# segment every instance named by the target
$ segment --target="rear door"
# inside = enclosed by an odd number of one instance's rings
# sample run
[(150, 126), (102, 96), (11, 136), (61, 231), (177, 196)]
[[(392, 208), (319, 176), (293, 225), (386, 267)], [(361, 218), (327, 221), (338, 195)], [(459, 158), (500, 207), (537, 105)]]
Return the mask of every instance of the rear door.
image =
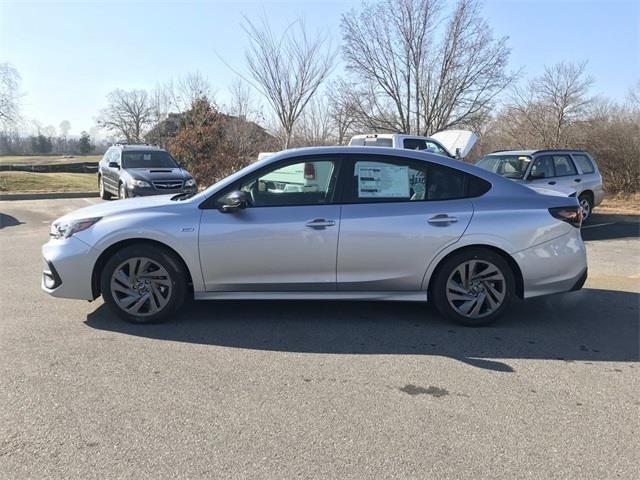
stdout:
[(398, 157), (354, 154), (349, 156), (343, 174), (345, 174), (337, 267), (338, 290), (355, 291), (375, 290), (382, 291), (417, 291), (421, 289), (423, 277), (430, 261), (445, 246), (458, 240), (468, 225), (473, 213), (472, 201), (465, 198), (466, 175), (457, 170), (425, 162)]

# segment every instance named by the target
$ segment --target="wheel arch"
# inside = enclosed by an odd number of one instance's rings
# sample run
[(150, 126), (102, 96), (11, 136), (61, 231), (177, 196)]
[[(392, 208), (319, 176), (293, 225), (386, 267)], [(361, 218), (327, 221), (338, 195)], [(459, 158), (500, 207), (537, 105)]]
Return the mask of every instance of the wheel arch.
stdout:
[(467, 245), (464, 245), (449, 252), (439, 260), (429, 278), (427, 289), (427, 298), (431, 298), (435, 279), (446, 260), (452, 256), (471, 249), (483, 249), (491, 251), (501, 256), (511, 268), (514, 275), (516, 286), (516, 294), (520, 299), (524, 298), (524, 280), (522, 272), (519, 266), (513, 257), (503, 249), (492, 245), (482, 244), (471, 244)]
[(585, 195), (589, 196), (592, 204), (593, 205), (595, 201), (595, 195), (593, 191), (589, 189), (587, 189), (583, 191), (578, 195), (578, 198)]
[(162, 242), (155, 240), (144, 238), (132, 238), (119, 241), (111, 245), (102, 252), (96, 261), (92, 270), (91, 283), (92, 292), (94, 299), (100, 295), (101, 287), (100, 283), (101, 271), (106, 263), (115, 253), (123, 248), (133, 245), (151, 245), (166, 250), (177, 258), (185, 272), (187, 279), (188, 291), (193, 293), (193, 282), (191, 272), (181, 255), (174, 249)]

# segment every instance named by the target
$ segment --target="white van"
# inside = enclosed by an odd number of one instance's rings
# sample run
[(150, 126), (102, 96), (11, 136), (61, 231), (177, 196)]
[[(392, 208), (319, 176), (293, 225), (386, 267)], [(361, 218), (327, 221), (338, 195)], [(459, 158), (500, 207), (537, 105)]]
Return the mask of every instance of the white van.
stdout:
[(364, 134), (352, 136), (348, 146), (371, 146), (417, 150), (422, 150), (437, 154), (460, 159), (464, 158), (475, 144), (478, 138), (476, 134), (470, 131), (464, 130), (447, 130), (433, 134), (429, 137), (401, 134)]

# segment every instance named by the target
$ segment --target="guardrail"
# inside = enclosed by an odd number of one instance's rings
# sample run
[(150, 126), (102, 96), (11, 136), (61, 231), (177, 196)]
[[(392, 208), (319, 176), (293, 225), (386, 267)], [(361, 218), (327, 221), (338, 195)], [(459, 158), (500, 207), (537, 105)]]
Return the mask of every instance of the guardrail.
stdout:
[(75, 163), (52, 164), (38, 165), (12, 164), (0, 164), (0, 171), (16, 171), (40, 173), (97, 173), (98, 169), (98, 162), (77, 162)]

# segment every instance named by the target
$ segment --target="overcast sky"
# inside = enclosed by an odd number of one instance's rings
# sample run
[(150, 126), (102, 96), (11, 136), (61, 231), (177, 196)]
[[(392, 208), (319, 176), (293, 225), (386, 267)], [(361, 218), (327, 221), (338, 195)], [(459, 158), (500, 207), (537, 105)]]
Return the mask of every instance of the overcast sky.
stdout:
[[(252, 18), (265, 13), (276, 29), (298, 17), (304, 18), (309, 28), (325, 30), (338, 46), (340, 39), (339, 21), (342, 14), (360, 5), (360, 1), (288, 1), (128, 2), (38, 2), (2, 0), (0, 7), (0, 62), (11, 62), (22, 75), (24, 92), (23, 113), (28, 119), (37, 119), (41, 124), (58, 126), (62, 120), (70, 120), (73, 135), (94, 126), (94, 119), (105, 103), (106, 93), (114, 89), (153, 88), (157, 83), (197, 70), (209, 78), (216, 92), (217, 102), (224, 104), (234, 73), (216, 56), (216, 52), (235, 68), (242, 71), (245, 39), (240, 26), (243, 13)], [(524, 75), (537, 75), (548, 65), (561, 61), (588, 61), (588, 71), (595, 79), (594, 93), (622, 100), (633, 83), (640, 79), (640, 1), (551, 1), (489, 0), (484, 3), (484, 15), (496, 37), (507, 36), (512, 50), (510, 69), (524, 68)]]

